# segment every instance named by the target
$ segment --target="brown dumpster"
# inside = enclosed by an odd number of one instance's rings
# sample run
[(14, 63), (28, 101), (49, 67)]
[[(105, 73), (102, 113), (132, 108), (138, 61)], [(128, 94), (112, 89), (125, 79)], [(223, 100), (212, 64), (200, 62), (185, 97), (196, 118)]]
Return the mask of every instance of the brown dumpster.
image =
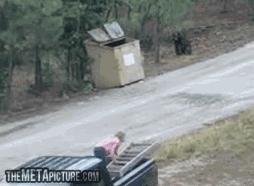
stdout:
[(117, 22), (112, 23), (104, 25), (104, 29), (100, 29), (100, 28), (89, 31), (89, 33), (92, 38), (85, 42), (88, 54), (93, 60), (91, 67), (92, 71), (92, 78), (95, 84), (99, 88), (109, 88), (127, 85), (128, 84), (144, 79), (144, 72), (142, 64), (142, 56), (141, 56), (139, 40), (132, 39), (125, 36), (123, 31)]

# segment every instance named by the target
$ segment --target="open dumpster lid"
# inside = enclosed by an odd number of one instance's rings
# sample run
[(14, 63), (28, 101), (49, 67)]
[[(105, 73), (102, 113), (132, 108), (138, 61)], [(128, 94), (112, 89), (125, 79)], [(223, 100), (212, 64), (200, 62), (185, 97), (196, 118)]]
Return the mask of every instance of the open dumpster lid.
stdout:
[(125, 35), (125, 34), (120, 25), (116, 22), (111, 22), (113, 23), (108, 23), (104, 24), (104, 30), (100, 28), (95, 29), (88, 31), (88, 33), (96, 42), (101, 43), (112, 41), (114, 40), (123, 38)]
[(88, 31), (88, 33), (95, 41), (100, 43), (110, 41), (110, 36), (109, 38), (108, 34), (105, 33), (102, 29), (98, 28), (96, 29), (95, 29)]
[(117, 22), (111, 22), (113, 23), (108, 23), (104, 24), (104, 27), (109, 35), (110, 35), (111, 39), (116, 39), (121, 38), (125, 36), (124, 32), (121, 27)]

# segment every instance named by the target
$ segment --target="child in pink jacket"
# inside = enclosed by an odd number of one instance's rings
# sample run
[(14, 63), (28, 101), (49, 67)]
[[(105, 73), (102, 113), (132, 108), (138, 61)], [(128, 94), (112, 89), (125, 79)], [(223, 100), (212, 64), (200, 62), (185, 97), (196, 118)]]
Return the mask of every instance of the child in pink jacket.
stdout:
[(97, 144), (95, 148), (94, 149), (94, 155), (99, 158), (102, 159), (105, 164), (106, 165), (112, 161), (113, 159), (113, 162), (118, 154), (118, 150), (121, 145), (125, 140), (125, 133), (121, 132), (118, 132), (114, 137), (110, 138), (108, 138), (104, 140)]

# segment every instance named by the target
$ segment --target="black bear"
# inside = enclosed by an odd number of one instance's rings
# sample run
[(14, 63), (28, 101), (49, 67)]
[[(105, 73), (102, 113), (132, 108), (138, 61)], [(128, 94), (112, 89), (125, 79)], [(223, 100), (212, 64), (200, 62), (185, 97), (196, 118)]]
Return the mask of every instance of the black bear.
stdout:
[(174, 32), (172, 36), (175, 48), (176, 55), (191, 55), (192, 53), (192, 48), (191, 43), (186, 37), (185, 33), (183, 32)]

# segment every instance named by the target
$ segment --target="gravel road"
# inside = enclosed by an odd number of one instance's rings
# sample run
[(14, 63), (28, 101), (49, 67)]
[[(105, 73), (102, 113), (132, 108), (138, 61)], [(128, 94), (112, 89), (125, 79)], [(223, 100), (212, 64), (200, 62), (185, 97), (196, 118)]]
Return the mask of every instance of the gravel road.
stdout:
[(87, 101), (71, 103), (62, 107), (57, 111), (16, 122), (5, 124), (0, 126), (0, 175), (5, 169), (13, 168), (19, 164), (39, 155), (75, 155), (92, 154), (91, 148), (100, 140), (120, 130), (126, 131), (129, 141), (144, 140), (160, 140), (185, 133), (201, 127), (205, 123), (234, 114), (249, 107), (254, 104), (254, 43), (251, 43), (238, 50), (204, 62), (200, 63), (141, 82), (123, 88), (104, 91), (96, 96)]

